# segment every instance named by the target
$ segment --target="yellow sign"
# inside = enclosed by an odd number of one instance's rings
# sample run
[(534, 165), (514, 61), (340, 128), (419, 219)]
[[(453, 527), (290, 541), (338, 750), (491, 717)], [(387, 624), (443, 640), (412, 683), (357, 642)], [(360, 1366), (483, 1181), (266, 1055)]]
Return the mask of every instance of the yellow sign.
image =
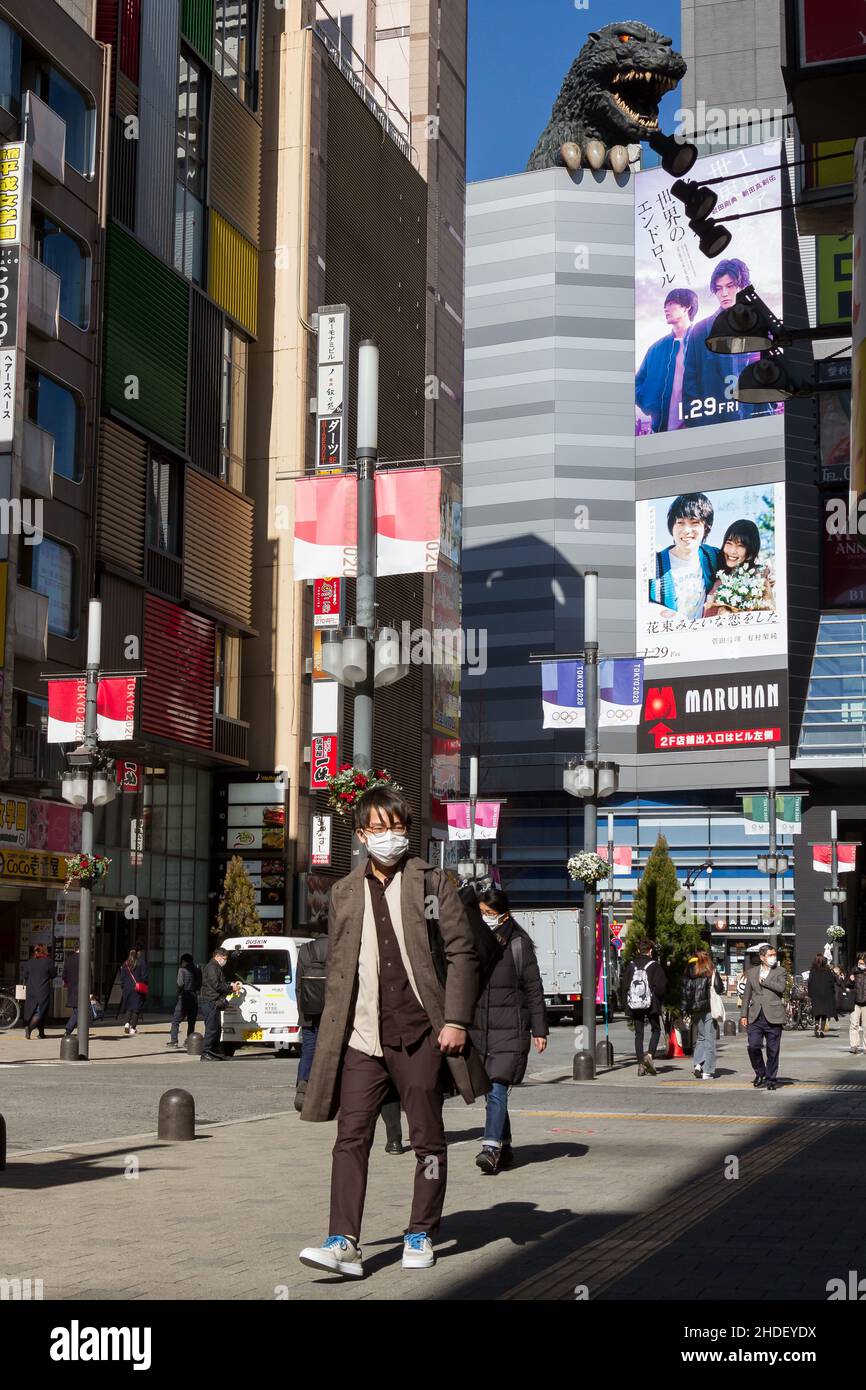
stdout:
[(21, 215), (24, 186), (25, 143), (0, 144), (0, 242), (18, 244), (21, 238)]
[(823, 235), (816, 238), (817, 252), (818, 322), (822, 324), (851, 323), (853, 272), (853, 240), (850, 234), (845, 236)]
[(67, 876), (66, 858), (61, 855), (20, 850), (2, 849), (0, 853), (0, 879), (7, 882), (64, 884)]

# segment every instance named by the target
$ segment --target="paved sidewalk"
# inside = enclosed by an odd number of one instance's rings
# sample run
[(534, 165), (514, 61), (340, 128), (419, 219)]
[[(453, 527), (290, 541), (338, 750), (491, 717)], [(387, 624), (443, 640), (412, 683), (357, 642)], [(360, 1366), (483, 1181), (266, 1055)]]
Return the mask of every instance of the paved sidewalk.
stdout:
[[(436, 1267), (431, 1271), (402, 1271), (399, 1244), (408, 1213), (414, 1156), (386, 1157), (381, 1126), (374, 1146), (363, 1241), (368, 1278), (343, 1283), (300, 1266), (297, 1251), (327, 1235), (328, 1173), (335, 1125), (305, 1125), (291, 1109), (229, 1124), (203, 1125), (192, 1143), (160, 1144), (152, 1132), (37, 1151), (14, 1148), (0, 1183), (5, 1201), (0, 1277), (42, 1278), (46, 1299), (531, 1299), (632, 1298), (824, 1299), (827, 1281), (862, 1263), (866, 1226), (853, 1196), (866, 1142), (866, 1057), (849, 1057), (838, 1036), (821, 1043), (802, 1035), (785, 1035), (782, 1070), (800, 1081), (770, 1096), (747, 1085), (742, 1040), (728, 1039), (719, 1063), (729, 1074), (722, 1083), (694, 1081), (682, 1061), (658, 1078), (639, 1079), (627, 1064), (593, 1083), (564, 1081), (562, 1066), (535, 1066), (531, 1083), (512, 1092), (511, 1108), (518, 1165), (490, 1179), (473, 1166), (483, 1126), (483, 1106), (448, 1102), (449, 1189)], [(253, 1078), (264, 1064), (242, 1054), (214, 1073)], [(71, 1230), (88, 1232), (88, 1252), (68, 1236)], [(112, 1076), (109, 1064), (89, 1070), (89, 1077)], [(201, 1075), (180, 1060), (178, 1074)]]

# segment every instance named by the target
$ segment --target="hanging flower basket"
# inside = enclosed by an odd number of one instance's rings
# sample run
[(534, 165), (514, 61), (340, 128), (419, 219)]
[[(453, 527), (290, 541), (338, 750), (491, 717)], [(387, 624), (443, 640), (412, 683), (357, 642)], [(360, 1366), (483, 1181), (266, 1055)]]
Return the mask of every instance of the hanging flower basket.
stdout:
[(596, 854), (589, 851), (583, 851), (571, 856), (567, 862), (567, 869), (570, 876), (573, 880), (580, 880), (587, 884), (592, 885), (609, 876), (610, 870), (607, 861)]
[(833, 941), (838, 941), (843, 940), (846, 936), (846, 929), (840, 926), (830, 926), (826, 933), (828, 940)]
[(396, 791), (403, 790), (386, 769), (372, 771), (356, 768), (349, 764), (344, 764), (336, 774), (327, 781), (329, 797), (327, 802), (341, 817), (351, 813), (356, 802), (363, 793), (376, 787), (387, 786)]
[(109, 857), (102, 855), (79, 854), (66, 857), (67, 878), (64, 891), (68, 892), (76, 882), (80, 885), (91, 886), (106, 876), (112, 861)]

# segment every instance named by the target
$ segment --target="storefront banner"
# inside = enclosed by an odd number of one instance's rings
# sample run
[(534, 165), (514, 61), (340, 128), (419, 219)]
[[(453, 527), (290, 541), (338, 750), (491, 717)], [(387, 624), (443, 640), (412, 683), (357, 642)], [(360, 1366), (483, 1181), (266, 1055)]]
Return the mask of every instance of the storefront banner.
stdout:
[(637, 648), (648, 662), (657, 665), (762, 657), (787, 654), (785, 485), (780, 482), (641, 500), (636, 503)]
[(324, 577), (314, 580), (313, 589), (314, 600), (313, 607), (313, 624), (315, 629), (341, 627), (344, 621), (345, 583), (341, 578)]
[(19, 957), (21, 962), (27, 961), (31, 956), (33, 946), (42, 945), (53, 949), (53, 918), (26, 918), (21, 920), (20, 927), (20, 950)]
[(643, 719), (638, 732), (638, 753), (780, 744), (788, 740), (788, 683), (786, 670), (755, 674), (745, 672), (740, 679), (723, 677), (677, 677), (662, 685), (647, 687)]
[[(853, 871), (856, 866), (856, 852), (859, 844), (849, 842), (845, 843), (837, 842), (837, 873)], [(817, 844), (812, 846), (813, 852), (813, 870), (818, 872), (831, 873), (831, 844)]]
[(338, 763), (338, 739), (335, 734), (313, 737), (311, 746), (310, 785), (310, 790), (327, 790), (328, 779), (336, 775)]
[[(608, 659), (599, 662), (599, 726), (612, 728), (639, 725), (643, 700), (643, 659)], [(584, 664), (580, 662), (553, 662), (541, 664), (542, 680), (543, 728), (585, 728), (584, 688)]]
[(28, 803), (26, 799), (8, 797), (0, 799), (0, 846), (7, 846), (17, 848), (26, 848), (27, 841)]
[(311, 816), (311, 848), (310, 861), (312, 867), (330, 867), (331, 861), (331, 849), (333, 816), (328, 813), (322, 813)]
[[(765, 794), (743, 796), (743, 819), (745, 834), (766, 837), (769, 833), (769, 796)], [(802, 796), (782, 794), (776, 794), (776, 830), (778, 834), (789, 835), (801, 834), (802, 829), (801, 813), (802, 803)]]
[(0, 880), (29, 884), (37, 883), (55, 887), (58, 883), (65, 883), (67, 877), (66, 860), (62, 855), (13, 850), (2, 850), (0, 854)]
[[(622, 874), (628, 875), (632, 873), (633, 857), (633, 848), (629, 846), (614, 846), (614, 852), (613, 875)], [(608, 846), (606, 843), (598, 846), (597, 852), (599, 857), (607, 861), (608, 857)], [(604, 886), (604, 880), (601, 885), (603, 892)]]
[[(495, 839), (498, 828), (500, 809), (500, 802), (477, 802), (475, 809), (474, 838), (478, 840)], [(470, 840), (470, 802), (453, 802), (446, 805), (447, 820), (449, 831), (448, 840)]]
[[(635, 175), (635, 412), (639, 454), (667, 447), (658, 437), (675, 430), (707, 427), (781, 413), (782, 403), (750, 404), (736, 400), (734, 392), (741, 371), (758, 357), (758, 353), (722, 354), (709, 351), (706, 340), (719, 313), (735, 304), (738, 291), (752, 285), (771, 311), (783, 318), (780, 203), (788, 197), (780, 164), (781, 145), (774, 143), (740, 148), (698, 159), (689, 177), (697, 185), (710, 178), (718, 202), (711, 216), (725, 220), (725, 213), (743, 218), (728, 224), (733, 239), (721, 256), (709, 262), (701, 253), (695, 234), (689, 229), (683, 203), (671, 194), (671, 177), (659, 166)], [(702, 451), (711, 440), (699, 438)]]
[(71, 854), (80, 852), (81, 842), (82, 810), (64, 803), (31, 798), (28, 803), (27, 822), (27, 849)]
[(141, 788), (142, 783), (141, 779), (142, 771), (141, 765), (135, 762), (126, 760), (117, 760), (116, 765), (117, 786), (125, 793), (136, 794)]

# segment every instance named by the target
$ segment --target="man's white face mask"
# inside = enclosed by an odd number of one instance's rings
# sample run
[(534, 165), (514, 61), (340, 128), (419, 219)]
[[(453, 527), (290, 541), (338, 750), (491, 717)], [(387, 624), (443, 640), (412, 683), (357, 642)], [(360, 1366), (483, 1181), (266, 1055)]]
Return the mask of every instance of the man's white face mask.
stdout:
[(408, 850), (409, 844), (408, 836), (404, 833), (399, 833), (389, 829), (381, 832), (366, 831), (365, 844), (371, 856), (378, 862), (387, 866), (398, 862)]

